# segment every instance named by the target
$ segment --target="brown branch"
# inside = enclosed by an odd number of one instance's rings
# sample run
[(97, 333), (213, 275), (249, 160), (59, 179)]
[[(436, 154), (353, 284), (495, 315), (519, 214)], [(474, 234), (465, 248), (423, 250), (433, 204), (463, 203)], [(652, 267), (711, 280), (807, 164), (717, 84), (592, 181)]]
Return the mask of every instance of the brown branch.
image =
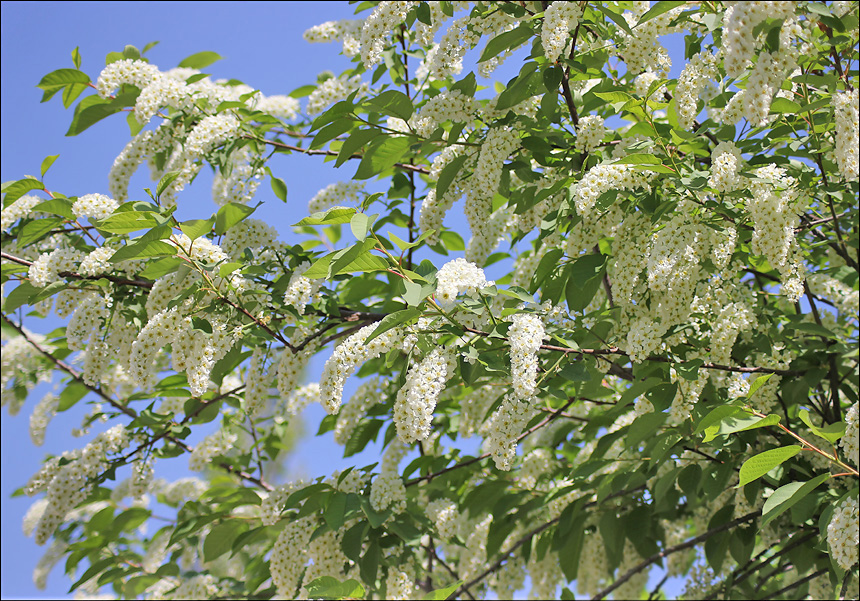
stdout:
[[(273, 140), (255, 138), (250, 136), (247, 138), (266, 143), (275, 147), (302, 153), (311, 156), (316, 155), (333, 156), (337, 157), (340, 153), (332, 150), (316, 149), (307, 149)], [(425, 174), (429, 174), (429, 169), (425, 167), (401, 163), (396, 163), (393, 165), (408, 171), (416, 172)], [(360, 154), (354, 154), (347, 157), (350, 159), (362, 159), (364, 155)]]
[(629, 570), (617, 579), (610, 585), (599, 592), (592, 598), (593, 601), (603, 599), (610, 593), (626, 582), (632, 577), (655, 563), (664, 557), (692, 547), (716, 534), (735, 527), (740, 524), (751, 521), (761, 515), (761, 511), (755, 511), (746, 515), (711, 529), (698, 536), (677, 545), (671, 546), (657, 553), (646, 559)]
[[(127, 285), (151, 289), (154, 283), (144, 280), (132, 280), (106, 274), (94, 276), (86, 276), (73, 272), (60, 272), (58, 275), (65, 278), (80, 280), (88, 280), (93, 281), (102, 279), (106, 279), (119, 285)], [(0, 252), (0, 258), (8, 260), (27, 267), (31, 266), (32, 262), (22, 258), (14, 256), (5, 252)]]

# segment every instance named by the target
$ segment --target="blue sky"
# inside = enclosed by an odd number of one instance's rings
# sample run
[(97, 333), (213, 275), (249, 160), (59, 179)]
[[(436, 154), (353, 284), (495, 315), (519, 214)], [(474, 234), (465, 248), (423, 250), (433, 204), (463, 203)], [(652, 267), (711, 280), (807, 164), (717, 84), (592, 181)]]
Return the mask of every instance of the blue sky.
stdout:
[[(109, 118), (76, 137), (64, 137), (72, 115), (57, 98), (40, 105), (41, 92), (35, 86), (42, 76), (57, 68), (72, 67), (70, 52), (78, 46), (83, 58), (82, 69), (95, 79), (102, 68), (106, 54), (132, 44), (140, 48), (151, 41), (161, 41), (146, 56), (163, 70), (174, 67), (184, 58), (199, 51), (212, 50), (225, 58), (205, 70), (215, 78), (236, 78), (268, 94), (284, 94), (313, 81), (324, 69), (339, 73), (351, 65), (340, 53), (339, 44), (308, 45), (300, 34), (314, 24), (352, 16), (353, 7), (344, 2), (132, 2), (2, 2), (2, 85), (0, 89), (3, 134), (0, 143), (0, 178), (5, 182), (37, 173), (45, 156), (59, 154), (45, 181), (48, 188), (70, 195), (107, 192), (107, 173), (114, 159), (129, 139), (128, 128), (123, 118)], [(44, 551), (22, 533), (21, 520), (32, 500), (25, 497), (10, 499), (11, 492), (25, 483), (38, 468), (44, 455), (82, 446), (87, 439), (72, 439), (68, 430), (78, 425), (87, 408), (80, 405), (56, 418), (48, 428), (44, 447), (33, 447), (28, 435), (28, 419), (34, 405), (51, 386), (39, 387), (16, 418), (2, 410), (2, 478), (0, 484), (2, 508), (2, 572), (0, 591), (3, 598), (66, 597), (69, 584), (59, 565), (49, 577), (46, 591), (36, 591), (30, 574)], [(287, 240), (289, 227), (304, 215), (308, 201), (320, 188), (335, 181), (349, 179), (355, 167), (347, 166), (338, 171), (318, 157), (280, 156), (271, 166), (290, 188), (287, 205), (278, 202), (264, 183), (258, 197), (267, 202), (256, 214), (279, 228)], [(322, 438), (307, 437), (287, 469), (291, 475), (321, 476), (355, 462), (342, 460), (330, 434)], [(206, 217), (214, 210), (209, 194), (211, 178), (204, 169), (198, 181), (180, 196), (179, 219)], [(308, 431), (314, 433), (324, 412), (318, 405), (304, 413)], [(185, 464), (175, 467), (156, 466), (156, 476), (180, 477)], [(520, 67), (513, 57), (497, 76), (504, 81)], [(143, 195), (139, 188), (149, 184), (145, 177), (132, 180), (132, 198)], [(377, 461), (372, 450), (357, 459), (359, 466)], [(30, 327), (46, 333), (58, 323), (46, 321), (43, 327), (36, 321)], [(311, 366), (311, 373), (319, 373), (325, 357), (319, 355)]]

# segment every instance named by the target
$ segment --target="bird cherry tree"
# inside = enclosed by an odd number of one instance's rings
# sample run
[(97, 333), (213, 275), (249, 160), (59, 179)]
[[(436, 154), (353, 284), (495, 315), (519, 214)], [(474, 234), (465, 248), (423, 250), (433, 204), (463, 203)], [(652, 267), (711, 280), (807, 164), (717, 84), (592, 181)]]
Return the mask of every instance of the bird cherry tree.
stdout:
[[(218, 56), (204, 51), (164, 70), (133, 46), (109, 55), (100, 74), (80, 71), (80, 60), (41, 79), (44, 98), (72, 108), (70, 136), (106, 119), (127, 118), (131, 136), (102, 181), (81, 197), (45, 188), (44, 173), (2, 184), (2, 403), (15, 415), (39, 381), (61, 381), (59, 392), (31, 402), (30, 431), (38, 446), (49, 420), (77, 404), (89, 404), (80, 447), (49, 458), (19, 491), (34, 498), (23, 528), (49, 549), (35, 576), (62, 560), (77, 590), (133, 598), (508, 598), (527, 589), (531, 598), (659, 598), (667, 578), (680, 579), (687, 598), (858, 598), (858, 7), (853, 2), (386, 2), (357, 4), (354, 19), (323, 23), (304, 33), (308, 42), (340, 42), (353, 68), (280, 96), (234, 81), (212, 81), (202, 70)], [(275, 480), (297, 416), (308, 403), (321, 403), (328, 415), (311, 429), (334, 439), (348, 458), (377, 442), (378, 460), (308, 481)], [(304, 204), (292, 199), (278, 209), (303, 242), (286, 244), (274, 227), (253, 215), (260, 202), (286, 201), (287, 184), (269, 163), (273, 156), (302, 154), (333, 162), (345, 175)], [(202, 194), (193, 181), (204, 168), (214, 169), (213, 208), (181, 222), (174, 210)], [(167, 462), (184, 462), (196, 476), (170, 482), (155, 477)], [(683, 56), (671, 57), (660, 38), (683, 33)], [(147, 162), (153, 188), (130, 187), (130, 177)], [(494, 82), (494, 70), (506, 60), (518, 62), (516, 77)], [(61, 318), (65, 326), (41, 334), (36, 319)], [(321, 374), (305, 369), (317, 354), (325, 361)], [(483, 271), (492, 263), (505, 270), (494, 282)], [(685, 62), (678, 78), (669, 78), (672, 59)], [(344, 399), (349, 377), (359, 385)]]

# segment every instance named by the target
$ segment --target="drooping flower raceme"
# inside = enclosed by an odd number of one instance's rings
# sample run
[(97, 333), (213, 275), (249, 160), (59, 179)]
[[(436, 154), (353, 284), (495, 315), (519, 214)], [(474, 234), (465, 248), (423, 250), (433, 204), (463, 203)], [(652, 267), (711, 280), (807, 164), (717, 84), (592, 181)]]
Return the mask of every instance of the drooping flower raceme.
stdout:
[(836, 131), (835, 140), (835, 154), (837, 163), (844, 178), (849, 181), (857, 180), (860, 173), (860, 141), (860, 124), (860, 89), (854, 89), (853, 91), (839, 92), (833, 95), (832, 102), (834, 109)]
[(831, 551), (832, 557), (843, 570), (850, 570), (858, 561), (858, 555), (860, 555), (860, 523), (858, 511), (858, 500), (849, 496), (835, 509), (827, 528), (827, 541)]
[(419, 440), (425, 440), (430, 434), (433, 414), (438, 398), (455, 367), (454, 354), (442, 348), (436, 348), (420, 362), (409, 369), (404, 386), (398, 393), (394, 409), (394, 421), (399, 439), (406, 445)]
[(538, 369), (537, 353), (544, 338), (544, 325), (540, 317), (533, 314), (520, 313), (513, 316), (513, 323), (508, 332), (511, 349), (511, 368), (515, 393), (520, 400), (526, 400), (535, 394)]
[(547, 60), (551, 63), (555, 62), (564, 50), (570, 38), (570, 31), (576, 28), (583, 13), (579, 2), (553, 2), (544, 12), (544, 17), (541, 28), (541, 40)]
[(438, 304), (444, 309), (448, 309), (454, 306), (456, 298), (460, 293), (473, 293), (482, 288), (493, 285), (493, 281), (487, 281), (482, 269), (462, 258), (458, 258), (443, 265), (436, 274), (437, 280), (437, 287), (435, 297)]

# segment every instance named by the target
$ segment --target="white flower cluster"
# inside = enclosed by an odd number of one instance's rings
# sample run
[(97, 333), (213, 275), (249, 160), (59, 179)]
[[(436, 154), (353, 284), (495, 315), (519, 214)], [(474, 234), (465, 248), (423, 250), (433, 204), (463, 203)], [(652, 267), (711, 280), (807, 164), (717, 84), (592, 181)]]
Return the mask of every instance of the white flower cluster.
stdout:
[(339, 413), (334, 433), (335, 442), (343, 446), (348, 442), (360, 421), (370, 408), (380, 402), (388, 395), (392, 380), (381, 380), (377, 375), (361, 383)]
[(480, 107), (480, 103), (472, 97), (465, 95), (461, 90), (447, 90), (429, 99), (422, 107), (418, 115), (410, 119), (410, 125), (418, 136), (429, 137), (438, 126), (448, 121), (459, 123), (467, 123), (471, 121), (475, 113)]
[(53, 569), (64, 557), (69, 544), (61, 540), (55, 540), (42, 556), (39, 560), (33, 572), (33, 580), (35, 587), (39, 590), (45, 590), (48, 576)]
[(363, 24), (360, 37), (361, 57), (364, 66), (369, 69), (381, 60), (386, 41), (398, 27), (403, 24), (409, 11), (415, 3), (411, 1), (389, 0), (383, 0), (374, 9)]
[(679, 77), (675, 92), (675, 98), (677, 102), (679, 125), (685, 129), (690, 129), (698, 112), (698, 102), (702, 92), (711, 85), (711, 80), (717, 77), (718, 71), (718, 62), (716, 57), (707, 51), (702, 51), (693, 56), (683, 70)]
[(448, 541), (458, 534), (463, 521), (458, 508), (454, 502), (446, 498), (440, 498), (428, 503), (425, 509), (425, 513), (428, 519), (433, 523), (440, 538), (444, 541)]
[(417, 590), (414, 571), (408, 566), (389, 566), (388, 573), (386, 579), (386, 598), (393, 600), (407, 600), (415, 598), (415, 594)]
[(565, 49), (570, 38), (570, 31), (576, 28), (583, 13), (579, 3), (575, 2), (558, 1), (551, 4), (544, 12), (544, 16), (541, 28), (541, 40), (547, 60), (553, 64)]
[(51, 252), (41, 254), (29, 267), (28, 274), (31, 284), (37, 287), (44, 287), (53, 282), (60, 281), (60, 273), (73, 272), (86, 255), (80, 251), (69, 248), (58, 248)]
[(858, 509), (858, 502), (856, 498), (848, 497), (835, 509), (827, 528), (827, 541), (831, 551), (832, 557), (843, 570), (850, 570), (858, 561), (858, 555), (860, 555), (860, 523)]
[(803, 281), (805, 277), (805, 269), (799, 257), (800, 252), (794, 233), (799, 221), (797, 212), (801, 209), (797, 202), (799, 194), (795, 179), (785, 175), (785, 169), (769, 165), (755, 170), (756, 177), (766, 181), (750, 183), (751, 196), (746, 205), (754, 223), (754, 230), (751, 246), (752, 251), (765, 256), (770, 264), (778, 270), (783, 278), (782, 293), (794, 303), (803, 293)]
[(306, 110), (308, 115), (315, 115), (321, 113), (334, 103), (344, 99), (356, 90), (366, 91), (368, 87), (367, 83), (362, 83), (360, 75), (349, 77), (345, 74), (340, 77), (332, 77), (327, 79), (314, 90), (309, 96)]
[(198, 397), (202, 396), (209, 387), (211, 372), (216, 362), (223, 358), (236, 342), (237, 337), (233, 329), (228, 329), (226, 319), (217, 315), (210, 315), (208, 319), (212, 331), (208, 334), (200, 330), (192, 329), (191, 319), (187, 317), (182, 320), (182, 331), (177, 335), (172, 343), (173, 355), (172, 354), (173, 368), (177, 371), (186, 371), (190, 391), (193, 396)]
[(447, 381), (455, 370), (455, 356), (451, 351), (438, 347), (432, 350), (424, 359), (409, 369), (404, 386), (398, 392), (394, 408), (393, 417), (399, 439), (405, 444), (410, 444), (418, 440), (425, 440), (430, 436), (433, 414), (439, 396), (444, 389)]
[(860, 442), (857, 441), (860, 439), (860, 432), (858, 429), (858, 402), (855, 402), (848, 410), (845, 416), (846, 432), (840, 441), (839, 444), (844, 454), (848, 461), (856, 466), (860, 466)]
[(130, 140), (116, 158), (109, 173), (109, 181), (108, 188), (112, 197), (121, 202), (128, 199), (128, 190), (129, 182), (139, 166), (152, 150), (152, 141), (155, 136), (151, 130), (142, 131)]
[(742, 159), (740, 151), (732, 141), (725, 141), (718, 144), (711, 153), (711, 173), (708, 185), (720, 192), (731, 192), (743, 188), (744, 179), (738, 175), (739, 168), (742, 163)]
[(222, 250), (229, 255), (232, 260), (242, 259), (245, 249), (250, 249), (256, 254), (263, 252), (268, 248), (276, 245), (278, 233), (275, 228), (262, 220), (252, 219), (246, 219), (230, 228), (227, 232), (221, 244)]
[(343, 54), (351, 58), (360, 52), (360, 38), (364, 20), (360, 19), (343, 19), (345, 20), (329, 21), (312, 27), (304, 32), (303, 39), (309, 43), (320, 43), (331, 42), (337, 40), (342, 40), (343, 46)]
[(112, 270), (112, 265), (108, 261), (117, 250), (109, 247), (100, 247), (95, 249), (85, 256), (82, 260), (78, 271), (81, 275), (93, 277), (107, 273)]
[(849, 319), (857, 320), (860, 309), (860, 293), (842, 282), (823, 273), (816, 273), (810, 275), (807, 281), (812, 292), (829, 300), (834, 303), (839, 310), (840, 314)]
[(440, 307), (447, 310), (453, 307), (458, 295), (464, 293), (471, 294), (485, 287), (492, 286), (495, 282), (487, 281), (482, 269), (462, 258), (458, 258), (443, 265), (436, 274), (437, 284), (435, 298)]
[[(657, 74), (650, 71), (645, 71), (634, 78), (634, 88), (636, 93), (639, 97), (644, 98), (647, 96), (652, 84), (660, 79)], [(661, 101), (664, 97), (666, 90), (666, 86), (661, 86), (653, 91), (651, 96), (654, 100)]]
[(61, 457), (56, 457), (45, 463), (41, 470), (34, 475), (25, 487), (25, 492), (29, 497), (46, 490), (47, 504), (36, 527), (35, 538), (37, 544), (42, 545), (51, 537), (56, 529), (65, 519), (68, 513), (79, 503), (86, 498), (89, 481), (99, 475), (107, 464), (107, 455), (119, 452), (128, 445), (128, 435), (124, 426), (120, 424), (99, 435), (81, 450), (63, 453), (62, 459), (69, 461), (61, 466), (60, 461)]
[(487, 563), (487, 541), (490, 527), (493, 520), (493, 514), (480, 515), (474, 522), (466, 524), (462, 529), (464, 533), (469, 533), (466, 537), (465, 548), (461, 553), (458, 565), (460, 577), (467, 581), (471, 580), (486, 569)]
[(441, 80), (449, 76), (458, 74), (462, 71), (465, 52), (477, 43), (480, 36), (469, 29), (471, 17), (467, 15), (454, 20), (448, 30), (443, 36), (438, 45), (434, 46), (427, 54), (421, 67), (419, 67), (419, 72), (426, 69), (432, 79)]
[(403, 331), (399, 328), (390, 329), (366, 343), (366, 340), (379, 324), (373, 323), (364, 327), (344, 340), (335, 350), (324, 366), (320, 381), (320, 400), (329, 415), (337, 413), (342, 401), (343, 388), (346, 378), (356, 370), (358, 366), (365, 362), (391, 350), (399, 345), (403, 337)]
[(97, 293), (88, 293), (80, 302), (66, 328), (66, 335), (69, 348), (73, 350), (83, 350), (95, 333), (97, 339), (102, 322), (108, 317), (108, 299)]
[(315, 300), (323, 280), (319, 279), (312, 280), (302, 275), (311, 266), (311, 262), (305, 261), (294, 270), (284, 294), (284, 303), (291, 306), (295, 307), (299, 314), (304, 314), (306, 305)]
[(485, 452), (491, 454), (497, 469), (507, 471), (512, 468), (516, 453), (516, 440), (535, 413), (534, 405), (537, 399), (532, 398), (524, 400), (519, 399), (515, 394), (507, 394), (498, 409), (491, 415), (483, 447)]
[(409, 449), (396, 438), (390, 442), (384, 454), (380, 473), (373, 481), (371, 486), (370, 501), (373, 508), (377, 511), (383, 511), (390, 508), (394, 514), (402, 513), (406, 506), (406, 489), (402, 478), (399, 473), (398, 465)]
[(650, 190), (649, 183), (654, 176), (654, 172), (638, 171), (631, 165), (598, 164), (591, 168), (577, 185), (574, 198), (577, 213), (581, 216), (585, 216), (591, 211), (599, 197), (604, 193), (611, 190), (632, 190), (643, 187)]
[[(428, 192), (420, 207), (419, 224), (422, 233), (434, 230), (433, 234), (427, 237), (428, 244), (437, 244), (443, 225), (444, 216), (452, 206), (463, 195), (463, 189), (458, 180), (451, 182), (442, 199), (438, 199), (436, 187), (431, 188)], [(459, 145), (451, 145), (444, 148), (434, 159), (431, 165), (429, 175), (431, 180), (437, 181), (443, 169), (463, 152), (463, 147)]]
[(606, 128), (602, 117), (594, 115), (587, 115), (589, 116), (580, 117), (578, 125), (576, 127), (576, 137), (574, 149), (580, 152), (584, 152), (588, 153), (596, 149), (599, 145), (606, 133)]
[(39, 402), (34, 409), (30, 417), (29, 431), (32, 442), (37, 446), (41, 446), (44, 442), (45, 431), (49, 423), (56, 413), (59, 406), (59, 399), (55, 394), (47, 393)]
[(513, 322), (508, 332), (509, 337), (513, 385), (516, 396), (523, 401), (535, 395), (538, 370), (538, 361), (537, 354), (541, 344), (546, 336), (543, 322), (539, 316), (533, 314), (519, 313), (513, 316)]
[(286, 599), (296, 598), (296, 590), (299, 585), (307, 559), (307, 551), (311, 535), (317, 526), (310, 515), (303, 518), (290, 521), (281, 532), (272, 549), (269, 561), (269, 568), (273, 582), (277, 588), (279, 596)]
[(266, 364), (267, 351), (264, 347), (258, 346), (254, 348), (249, 366), (245, 373), (245, 381), (244, 408), (247, 415), (254, 417), (263, 410), (268, 399), (271, 380), (267, 373)]
[(189, 160), (194, 160), (203, 156), (216, 146), (238, 134), (241, 124), (237, 117), (229, 113), (223, 113), (218, 115), (208, 116), (201, 120), (190, 133), (185, 143), (186, 156)]
[(860, 127), (860, 88), (852, 91), (838, 92), (832, 96), (834, 111), (836, 132), (835, 133), (835, 151), (836, 161), (840, 172), (847, 181), (856, 181), (860, 172)]
[[(230, 157), (232, 169), (226, 177), (219, 172), (215, 174), (212, 186), (212, 196), (216, 205), (223, 206), (229, 203), (247, 204), (253, 197), (263, 178), (263, 170), (252, 165), (253, 155), (248, 147), (235, 150)], [(237, 225), (241, 226), (251, 220), (244, 220)]]
[(25, 195), (8, 205), (0, 211), (0, 230), (5, 231), (9, 230), (19, 219), (23, 219), (28, 217), (35, 206), (43, 202), (43, 199), (32, 195)]
[(193, 105), (193, 98), (188, 87), (184, 81), (164, 74), (158, 74), (147, 87), (142, 90), (135, 103), (134, 115), (135, 119), (140, 125), (145, 126), (162, 107), (168, 107), (178, 110), (186, 110)]
[(227, 432), (221, 429), (205, 438), (194, 447), (189, 459), (189, 469), (193, 471), (202, 471), (206, 469), (215, 457), (222, 456), (229, 452), (233, 447), (238, 438), (236, 434)]
[(291, 120), (298, 117), (300, 109), (300, 103), (298, 99), (285, 95), (264, 96), (256, 101), (255, 109), (266, 113), (282, 120)]
[(125, 84), (134, 86), (142, 90), (149, 85), (159, 74), (158, 67), (139, 60), (123, 59), (109, 64), (104, 68), (97, 79), (96, 88), (102, 98), (110, 97), (116, 89)]
[(783, 0), (773, 1), (754, 0), (738, 2), (728, 7), (724, 15), (723, 23), (722, 46), (721, 51), (726, 72), (729, 77), (737, 78), (741, 76), (748, 66), (756, 51), (756, 41), (753, 33), (756, 26), (768, 18), (775, 19), (786, 19), (793, 16), (797, 3)]
[(129, 376), (144, 389), (150, 388), (154, 383), (156, 372), (156, 357), (161, 348), (172, 343), (184, 330), (183, 318), (176, 307), (164, 309), (151, 318), (140, 332), (132, 344), (129, 359)]
[(670, 23), (683, 11), (684, 6), (680, 6), (638, 25), (638, 20), (649, 8), (649, 2), (634, 2), (634, 12), (625, 12), (623, 16), (632, 29), (633, 35), (629, 35), (619, 29), (618, 34), (623, 42), (619, 54), (626, 64), (629, 73), (636, 74), (649, 70), (663, 77), (667, 76), (671, 67), (671, 60), (666, 49), (658, 40), (659, 36), (677, 31), (678, 27), (670, 27)]
[(308, 203), (308, 212), (312, 214), (343, 204), (356, 204), (359, 202), (361, 193), (363, 190), (363, 183), (359, 181), (349, 181), (330, 184), (318, 192)]
[[(284, 410), (288, 415), (294, 416), (299, 415), (304, 408), (311, 404), (319, 401), (319, 383), (311, 383), (293, 390), (285, 397)], [(342, 409), (341, 415), (344, 413)]]
[[(278, 361), (276, 371), (276, 386), (282, 398), (288, 397), (299, 384), (299, 379), (310, 359), (317, 350), (318, 345), (316, 341), (310, 343), (300, 351), (296, 352), (289, 348), (283, 350)], [(308, 336), (311, 332), (301, 329), (292, 336), (292, 344), (301, 344), (300, 338)]]
[(208, 489), (208, 484), (199, 478), (193, 477), (189, 477), (180, 479), (172, 483), (165, 485), (159, 492), (163, 496), (164, 502), (172, 506), (177, 506), (189, 500), (196, 500)]

